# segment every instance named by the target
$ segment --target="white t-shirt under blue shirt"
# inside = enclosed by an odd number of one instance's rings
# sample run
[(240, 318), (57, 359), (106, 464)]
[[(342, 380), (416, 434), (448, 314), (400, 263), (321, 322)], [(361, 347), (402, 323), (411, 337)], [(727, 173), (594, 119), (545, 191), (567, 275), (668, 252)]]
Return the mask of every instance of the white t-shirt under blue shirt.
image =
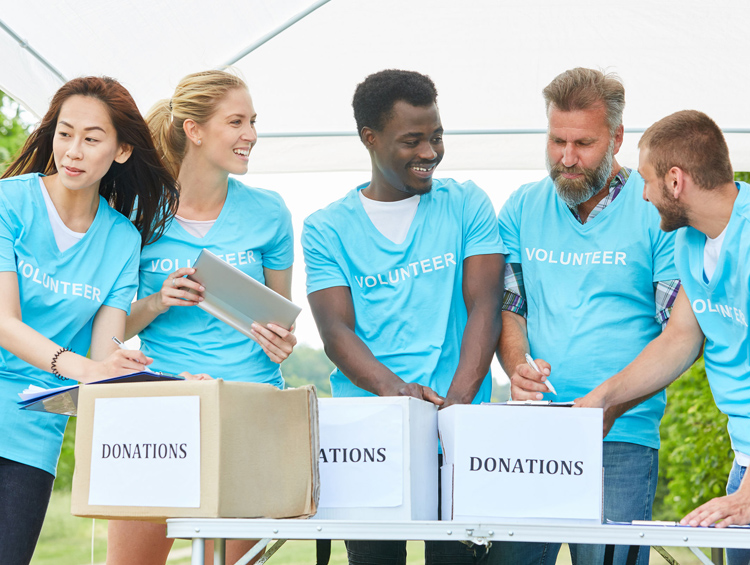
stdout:
[(709, 283), (716, 269), (720, 253), (726, 233), (726, 226), (723, 231), (715, 238), (706, 237), (704, 249), (704, 282)]
[[(141, 256), (139, 298), (158, 292), (167, 276), (179, 268), (192, 266), (203, 248), (208, 249), (226, 261), (260, 282), (265, 283), (264, 267), (275, 270), (285, 270), (293, 264), (293, 240), (291, 216), (281, 197), (275, 192), (247, 186), (230, 177), (225, 203), (215, 223), (202, 238), (190, 233), (177, 221), (171, 221), (162, 238), (143, 249)], [(196, 306), (183, 307), (174, 306), (157, 318), (139, 334), (142, 352), (154, 359), (153, 367), (168, 372), (206, 373), (215, 378), (272, 384), (280, 388), (284, 385), (279, 365), (270, 360), (257, 343)]]
[(366, 197), (363, 191), (359, 191), (360, 200), (369, 218), (380, 233), (395, 243), (400, 244), (406, 239), (409, 229), (417, 211), (420, 198), (419, 194), (399, 201), (387, 202), (373, 200)]
[[(311, 215), (305, 222), (302, 237), (306, 265), (308, 294), (331, 287), (341, 286), (350, 287), (356, 319), (355, 332), (379, 361), (405, 381), (428, 386), (441, 395), (446, 395), (458, 365), (461, 343), (467, 320), (467, 313), (462, 291), (463, 261), (469, 256), (505, 253), (505, 248), (499, 236), (492, 206), (486, 194), (472, 182), (458, 183), (450, 178), (433, 180), (432, 190), (420, 198), (416, 214), (402, 243), (395, 243), (383, 235), (373, 224), (363, 207), (359, 193), (366, 185), (360, 186), (342, 199)], [(370, 396), (368, 392), (356, 386), (336, 368), (331, 375), (332, 392), (335, 397)], [(491, 384), (488, 373), (474, 402), (489, 401)]]
[(715, 270), (708, 283), (703, 279), (705, 235), (694, 228), (689, 227), (678, 230), (675, 247), (676, 262), (682, 284), (697, 320), (706, 338), (704, 358), (707, 377), (718, 408), (728, 416), (728, 428), (733, 450), (750, 456), (750, 331), (747, 324), (750, 319), (750, 262), (748, 258), (750, 251), (750, 185), (736, 182), (739, 192), (734, 204)]
[[(62, 252), (57, 246), (43, 196), (39, 186), (40, 174), (29, 174), (0, 181), (0, 271), (17, 273), (23, 322), (60, 346), (71, 348), (76, 354), (87, 355), (91, 340), (92, 321), (102, 304), (128, 312), (137, 286), (137, 272), (141, 238), (134, 226), (124, 216), (113, 210), (102, 197), (93, 222), (81, 240)], [(48, 388), (75, 383), (67, 379), (59, 380), (49, 373), (32, 366), (0, 347), (0, 430), (4, 431), (0, 446), (0, 457), (33, 466), (54, 474), (68, 417), (17, 409), (18, 394), (30, 384)]]
[(59, 250), (65, 251), (76, 243), (81, 240), (86, 233), (76, 232), (67, 227), (60, 216), (50, 196), (41, 176), (39, 176), (39, 183), (42, 195), (44, 199), (54, 237)]

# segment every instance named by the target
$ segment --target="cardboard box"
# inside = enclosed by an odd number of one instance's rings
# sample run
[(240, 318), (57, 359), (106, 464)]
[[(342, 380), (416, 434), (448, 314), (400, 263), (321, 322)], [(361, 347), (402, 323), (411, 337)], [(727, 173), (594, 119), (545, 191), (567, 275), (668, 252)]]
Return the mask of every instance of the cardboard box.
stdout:
[(407, 397), (351, 398), (319, 399), (321, 499), (316, 519), (362, 520), (436, 520), (438, 505), (438, 460), (437, 407), (431, 403)]
[(535, 519), (564, 520), (572, 519), (600, 523), (602, 514), (602, 410), (544, 406), (487, 405), (453, 405), (439, 413), (439, 430), (444, 456), (442, 472), (442, 518), (450, 520), (511, 520), (515, 522)]
[(269, 385), (216, 380), (125, 384), (109, 386), (82, 386), (79, 395), (75, 469), (72, 492), (72, 514), (85, 517), (161, 521), (173, 517), (253, 517), (276, 518), (305, 517), (315, 514), (319, 494), (317, 397), (313, 386), (281, 391)]

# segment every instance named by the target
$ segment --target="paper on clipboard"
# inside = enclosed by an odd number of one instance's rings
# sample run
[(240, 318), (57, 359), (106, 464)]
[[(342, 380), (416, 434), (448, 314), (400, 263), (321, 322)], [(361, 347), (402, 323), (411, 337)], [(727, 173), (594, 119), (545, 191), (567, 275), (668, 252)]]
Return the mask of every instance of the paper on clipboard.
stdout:
[(204, 299), (198, 307), (242, 333), (251, 339), (256, 340), (250, 331), (253, 321), (265, 325), (271, 322), (286, 328), (291, 328), (302, 309), (295, 304), (235, 267), (225, 262), (204, 247), (193, 266), (196, 273), (187, 277), (205, 286)]

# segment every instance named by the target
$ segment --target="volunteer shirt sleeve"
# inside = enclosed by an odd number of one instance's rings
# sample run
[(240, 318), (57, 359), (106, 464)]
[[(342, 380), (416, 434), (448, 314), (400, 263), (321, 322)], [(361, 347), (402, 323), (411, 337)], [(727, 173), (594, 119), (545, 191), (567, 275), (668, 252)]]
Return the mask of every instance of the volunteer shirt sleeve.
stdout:
[(464, 258), (476, 255), (497, 254), (497, 253), (506, 254), (507, 250), (500, 236), (493, 207), (486, 193), (470, 181), (466, 183), (467, 189), (464, 205), (464, 229), (465, 249)]
[(656, 312), (655, 319), (664, 329), (672, 311), (673, 306), (680, 288), (681, 284), (679, 280), (672, 280), (668, 281), (660, 281), (655, 284), (655, 294)]
[(680, 286), (678, 273), (675, 264), (675, 232), (664, 233), (658, 226), (660, 221), (657, 213), (653, 223), (652, 233), (653, 265), (652, 281), (655, 285), (655, 305), (656, 311), (655, 320), (664, 328), (670, 315), (673, 304)]
[(14, 224), (7, 209), (4, 196), (0, 196), (0, 271), (5, 272), (15, 272), (17, 269), (14, 250), (15, 234)]
[[(130, 239), (131, 247), (131, 252), (126, 262), (109, 293), (103, 303), (104, 305), (120, 309), (130, 315), (130, 306), (138, 287), (139, 264), (140, 258), (140, 238), (136, 231)], [(102, 265), (103, 268), (107, 268), (107, 265)], [(127, 248), (127, 244), (123, 247)]]
[(500, 236), (507, 249), (506, 264), (521, 264), (520, 233), (520, 228), (518, 204), (518, 199), (519, 191), (515, 191), (510, 197), (503, 206), (498, 215), (498, 224)]
[(277, 195), (278, 199), (278, 208), (277, 212), (278, 220), (276, 233), (268, 249), (263, 251), (263, 266), (270, 269), (277, 270), (283, 270), (292, 266), (294, 259), (294, 245), (292, 221), (291, 214), (280, 196)]
[(527, 311), (523, 278), (522, 267), (520, 263), (506, 263), (505, 269), (504, 280), (505, 288), (503, 298), (502, 310), (511, 312), (526, 317)]
[(652, 282), (666, 281), (679, 279), (675, 264), (674, 250), (675, 232), (666, 233), (659, 229), (658, 215), (654, 228), (652, 228), (652, 241), (653, 265)]
[(307, 291), (308, 294), (327, 288), (339, 286), (350, 286), (341, 266), (335, 257), (333, 248), (324, 232), (332, 228), (321, 229), (311, 217), (306, 220), (303, 229), (301, 240), (305, 262)]

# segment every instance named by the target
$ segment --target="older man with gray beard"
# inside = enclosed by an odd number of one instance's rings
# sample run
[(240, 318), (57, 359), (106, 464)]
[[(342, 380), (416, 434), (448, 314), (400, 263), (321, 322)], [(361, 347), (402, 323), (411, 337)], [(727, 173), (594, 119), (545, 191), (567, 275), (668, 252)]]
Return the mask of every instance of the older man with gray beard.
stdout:
[[(643, 179), (634, 171), (619, 165), (615, 159), (623, 140), (624, 89), (618, 77), (579, 67), (558, 75), (543, 91), (548, 117), (547, 163), (549, 176), (538, 182), (523, 186), (512, 195), (499, 214), (500, 233), (509, 251), (506, 268), (502, 334), (498, 346), (498, 358), (511, 379), (512, 399), (571, 401), (584, 395), (633, 360), (645, 345), (660, 333), (669, 316), (679, 285), (673, 261), (673, 236), (660, 231), (658, 213), (643, 200)], [(663, 391), (637, 407), (620, 406), (613, 410), (625, 413), (615, 422), (604, 443), (604, 518), (615, 521), (650, 520), (658, 473), (659, 424), (666, 404)], [(555, 563), (560, 544), (502, 543), (490, 553), (496, 563)], [(604, 546), (570, 545), (574, 565), (603, 563)], [(614, 563), (626, 563), (628, 547), (617, 547)], [(541, 372), (532, 369), (524, 359), (530, 352)], [(648, 564), (648, 550), (641, 551), (637, 563)], [(558, 394), (550, 394), (545, 382), (549, 376)]]

